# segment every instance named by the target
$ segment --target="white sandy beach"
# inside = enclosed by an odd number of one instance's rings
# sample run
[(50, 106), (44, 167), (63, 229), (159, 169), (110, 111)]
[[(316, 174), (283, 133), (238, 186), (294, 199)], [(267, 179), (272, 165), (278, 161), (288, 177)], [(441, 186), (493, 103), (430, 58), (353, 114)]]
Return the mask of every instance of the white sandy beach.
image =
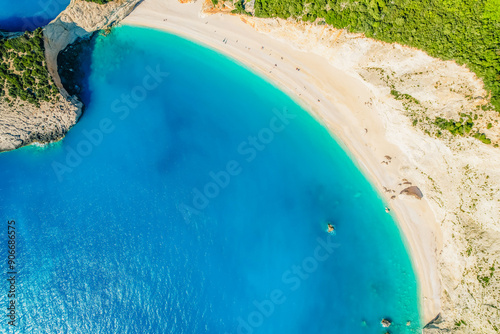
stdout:
[[(403, 196), (390, 200), (392, 193), (384, 192), (384, 188), (403, 183), (400, 171), (408, 165), (408, 155), (387, 139), (389, 131), (384, 125), (378, 113), (373, 110), (370, 102), (374, 96), (369, 87), (362, 81), (338, 69), (326, 59), (313, 53), (300, 51), (283, 42), (257, 31), (237, 16), (217, 14), (208, 16), (201, 15), (202, 2), (181, 4), (176, 0), (145, 0), (124, 20), (123, 24), (146, 26), (165, 30), (205, 45), (238, 60), (267, 78), (286, 92), (321, 122), (355, 159), (362, 170), (375, 185), (395, 216), (406, 239), (420, 283), (423, 322), (426, 323), (434, 318), (440, 311), (441, 289), (437, 270), (436, 249), (440, 248), (441, 238), (435, 216), (425, 197), (420, 200)], [(391, 156), (390, 163), (385, 156)]]

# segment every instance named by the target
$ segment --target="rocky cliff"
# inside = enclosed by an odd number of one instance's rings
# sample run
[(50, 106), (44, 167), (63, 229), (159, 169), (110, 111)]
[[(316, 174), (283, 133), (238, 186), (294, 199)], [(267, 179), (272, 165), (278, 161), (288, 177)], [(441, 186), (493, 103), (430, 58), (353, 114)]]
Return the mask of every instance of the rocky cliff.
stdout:
[(4, 100), (0, 100), (0, 152), (14, 149), (34, 142), (47, 143), (61, 139), (78, 120), (81, 114), (83, 104), (75, 97), (69, 96), (61, 83), (58, 72), (57, 59), (59, 52), (79, 37), (85, 37), (100, 29), (105, 29), (115, 24), (128, 15), (141, 0), (118, 0), (102, 5), (82, 0), (72, 0), (69, 6), (55, 19), (43, 29), (44, 35), (46, 64), (49, 72), (60, 91), (58, 102), (41, 102), (39, 108), (29, 103), (25, 103), (19, 99), (9, 103)]

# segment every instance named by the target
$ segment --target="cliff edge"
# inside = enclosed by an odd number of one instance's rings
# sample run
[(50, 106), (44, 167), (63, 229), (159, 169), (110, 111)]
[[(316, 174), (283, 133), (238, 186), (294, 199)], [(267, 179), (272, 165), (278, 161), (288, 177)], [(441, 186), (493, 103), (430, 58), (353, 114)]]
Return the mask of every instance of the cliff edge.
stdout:
[(142, 0), (118, 0), (104, 4), (98, 4), (81, 0), (72, 0), (70, 4), (60, 15), (44, 28), (46, 51), (45, 55), (49, 72), (63, 95), (68, 98), (68, 94), (62, 85), (58, 72), (57, 59), (58, 54), (70, 44), (76, 41), (76, 39), (90, 36), (93, 32), (111, 27), (116, 24), (128, 15)]
[[(43, 29), (45, 52), (45, 58), (43, 62), (59, 92), (53, 101), (39, 101), (39, 104), (27, 103), (18, 97), (11, 100), (7, 98), (0, 99), (0, 152), (11, 150), (36, 142), (47, 143), (62, 139), (72, 126), (75, 125), (81, 115), (83, 104), (75, 97), (69, 95), (62, 85), (58, 72), (57, 57), (60, 51), (80, 37), (88, 37), (95, 31), (108, 28), (117, 23), (129, 14), (141, 0), (118, 0), (102, 5), (82, 0), (73, 0), (63, 12)], [(8, 38), (18, 36), (10, 34), (0, 36)]]

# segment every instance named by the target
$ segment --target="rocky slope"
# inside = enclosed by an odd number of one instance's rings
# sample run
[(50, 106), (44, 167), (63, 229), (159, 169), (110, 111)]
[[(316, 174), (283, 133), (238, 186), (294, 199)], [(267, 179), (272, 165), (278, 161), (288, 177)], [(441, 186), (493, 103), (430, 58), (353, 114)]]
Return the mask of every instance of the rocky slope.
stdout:
[(8, 104), (3, 100), (0, 101), (0, 152), (14, 149), (35, 142), (46, 143), (61, 139), (80, 117), (83, 105), (76, 97), (69, 96), (61, 83), (57, 69), (57, 55), (69, 44), (73, 42), (79, 37), (89, 36), (94, 31), (107, 28), (118, 22), (130, 13), (141, 0), (119, 0), (103, 5), (80, 0), (72, 0), (70, 4), (60, 15), (44, 28), (45, 51), (47, 67), (53, 79), (60, 91), (59, 102), (41, 102), (40, 109), (18, 99), (12, 103)]
[(0, 103), (0, 152), (16, 149), (16, 148), (36, 142), (41, 143), (47, 143), (60, 140), (76, 122), (79, 114), (79, 106), (65, 99), (61, 99), (57, 103), (42, 102), (40, 108), (34, 106), (20, 100), (15, 101), (11, 106), (4, 103)]

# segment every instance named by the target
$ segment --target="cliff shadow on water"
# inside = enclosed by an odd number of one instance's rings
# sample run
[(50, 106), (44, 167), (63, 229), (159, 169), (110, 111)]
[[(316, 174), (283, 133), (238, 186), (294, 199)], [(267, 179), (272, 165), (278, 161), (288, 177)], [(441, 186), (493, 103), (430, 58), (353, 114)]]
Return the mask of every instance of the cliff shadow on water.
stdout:
[(89, 84), (89, 78), (91, 71), (92, 59), (92, 55), (96, 40), (100, 33), (97, 32), (88, 37), (79, 38), (72, 44), (68, 45), (65, 49), (60, 52), (57, 59), (58, 71), (62, 84), (68, 93), (69, 95), (77, 97), (84, 104), (83, 109), (90, 103), (92, 94)]
[(30, 17), (26, 17), (14, 16), (15, 17), (0, 18), (0, 29), (9, 32), (17, 32), (32, 31), (40, 27), (44, 27), (54, 19), (53, 17), (35, 16)]

